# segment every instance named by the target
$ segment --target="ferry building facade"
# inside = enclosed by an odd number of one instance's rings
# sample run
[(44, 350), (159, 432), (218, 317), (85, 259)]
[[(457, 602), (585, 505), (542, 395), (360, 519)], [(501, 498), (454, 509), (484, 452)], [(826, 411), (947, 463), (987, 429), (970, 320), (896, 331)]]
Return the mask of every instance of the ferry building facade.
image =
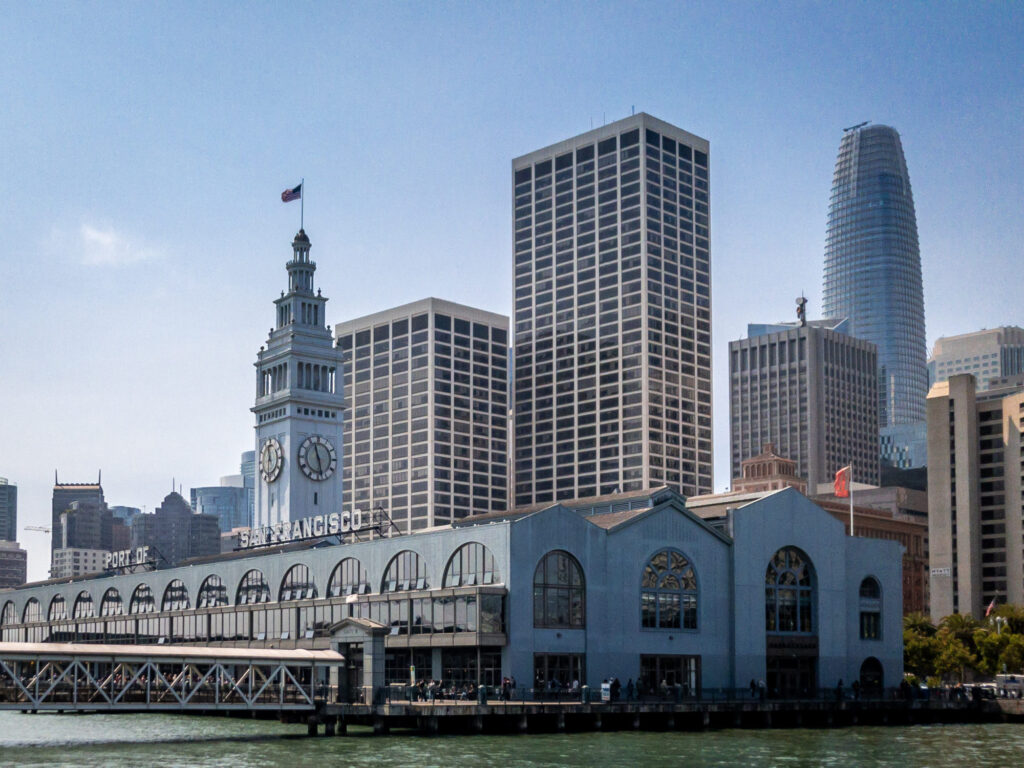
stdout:
[(338, 685), (352, 697), (362, 688), (421, 679), (494, 685), (507, 675), (524, 688), (598, 684), (609, 677), (680, 686), (693, 696), (707, 689), (740, 688), (763, 679), (770, 694), (797, 695), (859, 679), (863, 686), (894, 686), (902, 680), (901, 546), (893, 542), (846, 537), (842, 524), (792, 487), (731, 510), (722, 523), (709, 524), (687, 511), (682, 496), (665, 488), (495, 512), (404, 535), (371, 522), (369, 511), (341, 509), (342, 359), (323, 318), (326, 299), (314, 290), (308, 237), (299, 231), (288, 266), (289, 288), (276, 302), (276, 323), (256, 363), (257, 528), (247, 538), (252, 547), (159, 570), (133, 568), (133, 555), (120, 556), (105, 574), (37, 583), (0, 593), (0, 641), (202, 645), (284, 648), (338, 648), (348, 666)]

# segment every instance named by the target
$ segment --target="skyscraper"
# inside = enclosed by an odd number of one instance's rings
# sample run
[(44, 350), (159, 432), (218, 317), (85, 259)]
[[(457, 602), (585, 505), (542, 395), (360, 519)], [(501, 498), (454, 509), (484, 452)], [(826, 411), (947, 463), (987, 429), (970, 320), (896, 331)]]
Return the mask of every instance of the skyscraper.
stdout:
[(773, 443), (779, 454), (796, 462), (798, 476), (807, 481), (812, 496), (820, 484), (830, 482), (838, 469), (852, 463), (856, 482), (878, 484), (879, 476), (877, 397), (877, 352), (872, 343), (848, 335), (846, 321), (828, 320), (804, 324), (748, 325), (748, 338), (729, 343), (731, 450), (732, 477), (741, 477), (743, 463), (762, 453), (764, 443)]
[(467, 516), (508, 508), (507, 432), (508, 428), (508, 317), (434, 298), (429, 298), (335, 325), (335, 336), (344, 355), (344, 386), (352, 398), (352, 409), (344, 424), (343, 505), (364, 511), (383, 509), (402, 533), (455, 522)]
[(17, 541), (17, 486), (8, 482), (7, 478), (0, 478), (0, 540)]
[(951, 375), (969, 373), (975, 376), (978, 390), (989, 389), (991, 380), (1017, 376), (1024, 373), (1024, 329), (1016, 326), (1005, 326), (948, 337), (940, 337), (935, 343), (932, 354), (928, 361), (929, 383), (934, 384), (948, 380)]
[(69, 509), (71, 504), (76, 501), (91, 502), (106, 508), (100, 476), (95, 484), (91, 483), (59, 483), (55, 470), (55, 484), (53, 488), (52, 503), (51, 534), (51, 550), (56, 549), (63, 546), (64, 539), (61, 520), (61, 514)]
[(921, 265), (913, 197), (899, 134), (889, 126), (863, 124), (844, 131), (835, 168), (829, 210), (825, 252), (823, 306), (824, 317), (850, 319), (852, 336), (873, 342), (878, 347), (879, 407), (879, 427), (924, 422), (927, 385), (925, 326)]
[(643, 113), (513, 159), (515, 324), (514, 331), (514, 503), (520, 505), (669, 485), (689, 495), (712, 491), (710, 272), (709, 251), (709, 142)]

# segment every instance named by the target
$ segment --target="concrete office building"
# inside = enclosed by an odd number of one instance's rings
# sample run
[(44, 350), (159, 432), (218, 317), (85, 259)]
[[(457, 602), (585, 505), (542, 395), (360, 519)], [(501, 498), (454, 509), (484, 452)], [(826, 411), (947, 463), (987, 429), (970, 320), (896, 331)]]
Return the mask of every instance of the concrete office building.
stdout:
[(688, 495), (712, 490), (711, 304), (709, 238), (709, 142), (642, 113), (516, 158), (512, 164), (514, 207), (514, 503), (518, 505), (669, 485)]
[(161, 567), (172, 566), (189, 558), (220, 554), (220, 519), (214, 515), (193, 513), (192, 508), (179, 493), (171, 491), (153, 514), (145, 514), (134, 517), (131, 526), (131, 548), (151, 547), (151, 556)]
[(343, 507), (369, 511), (381, 508), (402, 533), (454, 522), (470, 515), (508, 508), (508, 317), (434, 298), (429, 298), (335, 325), (335, 337), (344, 357), (344, 385), (352, 401), (344, 423)]
[(95, 484), (89, 483), (60, 483), (55, 470), (55, 482), (52, 495), (51, 539), (51, 550), (61, 546), (65, 540), (62, 529), (61, 514), (69, 509), (72, 503), (77, 501), (90, 502), (105, 506), (105, 502), (100, 476)]
[(678, 493), (663, 489), (471, 517), (433, 530), (340, 544), (319, 539), (189, 561), (180, 568), (38, 584), (0, 595), (0, 640), (12, 642), (168, 643), (280, 648), (325, 648), (337, 641), (338, 623), (350, 617), (341, 649), (350, 668), (340, 681), (344, 699), (360, 697), (365, 665), (374, 670), (373, 686), (408, 682), (412, 666), (417, 677), (497, 685), (504, 676), (516, 677), (522, 689), (579, 681), (596, 689), (607, 677), (642, 680), (647, 687), (681, 684), (693, 696), (706, 690), (744, 688), (751, 678), (766, 680), (770, 695), (790, 696), (857, 680), (867, 689), (902, 681), (900, 546), (895, 542), (846, 537), (843, 525), (793, 489), (780, 490), (730, 511), (717, 528), (690, 514)]
[(17, 541), (0, 540), (0, 589), (14, 588), (23, 585), (27, 578), (27, 552), (19, 546)]
[(978, 390), (989, 389), (990, 380), (1016, 376), (1024, 374), (1024, 329), (1016, 326), (1006, 326), (948, 337), (939, 337), (928, 360), (929, 384), (947, 381), (951, 375), (970, 374), (975, 376)]
[(1024, 429), (1024, 377), (1019, 377), (1014, 385), (982, 391), (972, 374), (955, 374), (946, 381), (934, 384), (928, 397), (928, 492), (931, 616), (936, 621), (955, 612), (981, 619), (991, 602), (1024, 604), (1024, 546), (1022, 480), (1024, 476), (1021, 433)]
[(50, 572), (51, 578), (68, 578), (79, 577), (84, 575), (101, 573), (105, 568), (105, 559), (111, 550), (105, 549), (93, 549), (81, 547), (62, 547), (53, 551)]
[(17, 486), (8, 482), (7, 478), (0, 478), (0, 540), (17, 541)]
[(875, 345), (848, 335), (846, 322), (816, 321), (810, 323), (749, 324), (747, 338), (729, 343), (731, 464), (733, 477), (740, 477), (742, 462), (759, 454), (766, 443), (772, 443), (780, 454), (797, 462), (797, 474), (815, 489), (818, 483), (832, 480), (836, 471), (852, 463), (855, 481), (877, 485), (879, 478), (876, 355)]

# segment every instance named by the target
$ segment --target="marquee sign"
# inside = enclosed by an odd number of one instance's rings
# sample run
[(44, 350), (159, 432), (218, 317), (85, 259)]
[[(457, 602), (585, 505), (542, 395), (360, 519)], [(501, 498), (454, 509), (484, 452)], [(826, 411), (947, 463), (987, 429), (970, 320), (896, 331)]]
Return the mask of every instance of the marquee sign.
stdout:
[(361, 510), (356, 509), (309, 517), (299, 520), (282, 522), (269, 526), (242, 529), (239, 533), (238, 549), (244, 549), (354, 532), (369, 527), (370, 523), (369, 515), (364, 516)]

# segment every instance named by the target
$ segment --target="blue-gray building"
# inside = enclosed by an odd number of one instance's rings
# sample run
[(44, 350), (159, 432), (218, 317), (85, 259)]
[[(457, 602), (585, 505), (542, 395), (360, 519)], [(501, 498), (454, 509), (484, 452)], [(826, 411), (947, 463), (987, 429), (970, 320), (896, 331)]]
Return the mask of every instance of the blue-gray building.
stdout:
[(864, 124), (845, 130), (835, 167), (829, 209), (824, 264), (823, 315), (832, 318), (849, 318), (853, 336), (870, 341), (878, 347), (879, 427), (925, 422), (925, 401), (928, 389), (922, 272), (913, 196), (899, 133), (889, 126)]
[(863, 686), (896, 685), (902, 678), (901, 547), (894, 542), (846, 537), (842, 524), (792, 487), (734, 509), (713, 524), (692, 515), (676, 492), (663, 488), (485, 515), (412, 534), (369, 538), (365, 528), (346, 543), (323, 537), (188, 561), (175, 569), (33, 584), (3, 595), (0, 626), (3, 642), (192, 643), (220, 646), (339, 648), (349, 667), (339, 685), (350, 698), (366, 697), (365, 686), (408, 681), (412, 666), (416, 677), (495, 684), (504, 676), (514, 676), (522, 687), (602, 683), (608, 676), (642, 681), (645, 687), (679, 684), (693, 695), (714, 688), (745, 688), (750, 680), (765, 680), (770, 694), (793, 695), (860, 679)]

